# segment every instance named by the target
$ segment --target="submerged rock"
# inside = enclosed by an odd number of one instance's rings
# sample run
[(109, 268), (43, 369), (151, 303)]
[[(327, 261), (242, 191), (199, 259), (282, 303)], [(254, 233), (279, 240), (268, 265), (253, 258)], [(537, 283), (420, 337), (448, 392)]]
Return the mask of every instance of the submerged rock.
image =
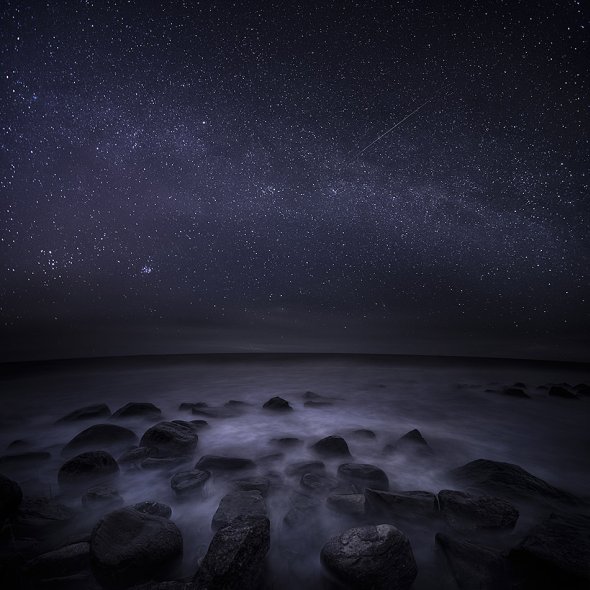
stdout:
[(411, 453), (419, 456), (430, 457), (433, 453), (433, 451), (418, 429), (413, 429), (404, 435), (395, 443), (386, 445), (384, 449), (387, 452), (392, 452)]
[(312, 445), (311, 444), (311, 449), (317, 453), (325, 457), (329, 457), (350, 456), (350, 452), (347, 443), (341, 436), (336, 435), (332, 435), (321, 439)]
[(58, 481), (61, 486), (86, 486), (92, 483), (109, 482), (119, 473), (119, 467), (116, 461), (110, 454), (103, 451), (94, 451), (80, 454), (64, 463), (59, 470), (58, 475)]
[(96, 404), (92, 405), (86, 406), (73, 411), (59, 419), (55, 423), (74, 421), (93, 419), (109, 417), (111, 416), (111, 409), (105, 404)]
[(140, 402), (131, 402), (123, 406), (113, 413), (112, 418), (116, 419), (139, 418), (153, 419), (155, 420), (161, 418), (161, 410), (152, 403)]
[(3, 519), (15, 513), (23, 499), (22, 491), (18, 483), (0, 473), (0, 519)]
[(330, 539), (321, 550), (321, 562), (331, 575), (350, 588), (371, 590), (405, 590), (410, 588), (417, 575), (416, 562), (407, 536), (393, 525), (383, 524), (375, 526), (368, 526), (349, 529), (343, 533)]
[(140, 446), (156, 448), (155, 456), (160, 458), (165, 457), (189, 455), (193, 453), (197, 445), (198, 437), (193, 427), (177, 423), (164, 421), (153, 426), (145, 432), (140, 441)]
[(266, 409), (276, 411), (291, 411), (294, 409), (290, 405), (288, 401), (278, 396), (275, 396), (263, 404), (263, 408)]
[(172, 490), (179, 496), (190, 496), (201, 493), (206, 483), (210, 478), (210, 472), (197, 469), (187, 471), (182, 471), (177, 473), (171, 478), (170, 483)]
[(365, 494), (367, 505), (367, 511), (377, 514), (381, 514), (393, 518), (402, 518), (411, 519), (417, 517), (428, 518), (433, 516), (437, 509), (436, 497), (433, 493), (424, 491), (389, 492), (371, 489), (366, 489)]
[(194, 581), (197, 588), (205, 588), (209, 590), (256, 590), (259, 586), (259, 581), (263, 573), (265, 557), (270, 547), (270, 521), (264, 516), (239, 516), (227, 525), (219, 529), (214, 536), (195, 576)]
[(100, 450), (119, 451), (126, 450), (137, 444), (138, 440), (137, 436), (129, 429), (113, 424), (96, 424), (84, 430), (75, 436), (63, 449), (62, 454), (66, 456), (74, 454), (82, 450)]
[(389, 481), (387, 476), (383, 470), (376, 466), (370, 464), (356, 463), (343, 463), (338, 468), (338, 476), (343, 480), (352, 484), (357, 492), (362, 493), (367, 488), (371, 488), (377, 490), (389, 490)]
[(203, 455), (195, 465), (195, 469), (210, 471), (232, 471), (250, 469), (255, 468), (255, 463), (251, 460), (246, 458), (211, 455)]
[(183, 545), (181, 533), (173, 523), (167, 519), (140, 512), (134, 509), (125, 508), (109, 513), (98, 522), (91, 535), (90, 542), (90, 552), (92, 571), (101, 584), (108, 588), (123, 588), (149, 580), (161, 578), (182, 554)]
[(264, 499), (259, 491), (254, 490), (250, 491), (239, 491), (226, 494), (221, 500), (219, 506), (212, 519), (212, 528), (216, 530), (227, 525), (240, 516), (267, 516), (267, 509)]

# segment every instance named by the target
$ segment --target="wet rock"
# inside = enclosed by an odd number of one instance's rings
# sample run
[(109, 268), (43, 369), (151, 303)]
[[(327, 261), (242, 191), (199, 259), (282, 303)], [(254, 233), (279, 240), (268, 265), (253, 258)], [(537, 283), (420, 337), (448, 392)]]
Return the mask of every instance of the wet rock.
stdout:
[(187, 455), (192, 454), (197, 446), (198, 438), (194, 428), (178, 423), (164, 421), (153, 426), (146, 431), (140, 441), (140, 446), (156, 448), (155, 456), (160, 458)]
[(365, 494), (330, 494), (326, 501), (326, 505), (331, 509), (342, 514), (353, 515), (361, 515), (365, 514)]
[(521, 543), (510, 552), (509, 559), (514, 566), (527, 580), (526, 588), (565, 588), (569, 590), (586, 589), (590, 587), (590, 515), (554, 513), (540, 525), (532, 529)]
[(306, 473), (301, 476), (300, 483), (301, 487), (310, 492), (321, 494), (335, 490), (339, 487), (340, 483), (338, 479), (325, 474), (313, 473)]
[(30, 522), (35, 521), (38, 525), (42, 525), (43, 520), (46, 524), (51, 523), (56, 524), (68, 522), (75, 517), (75, 513), (72, 509), (45, 496), (28, 496), (24, 498), (19, 511), (23, 518)]
[(140, 418), (158, 420), (161, 416), (161, 410), (152, 403), (132, 402), (123, 406), (113, 413), (112, 418), (117, 419)]
[(186, 410), (190, 411), (194, 408), (207, 408), (208, 404), (204, 402), (184, 402), (179, 405), (179, 410), (188, 411)]
[(303, 440), (295, 437), (283, 437), (281, 438), (274, 438), (270, 441), (282, 447), (288, 448), (297, 447), (303, 445)]
[(167, 505), (159, 502), (153, 501), (144, 501), (135, 504), (129, 507), (141, 513), (168, 519), (172, 516), (172, 509)]
[(154, 448), (146, 447), (139, 447), (132, 449), (128, 450), (118, 457), (117, 462), (121, 465), (140, 465), (143, 460), (148, 458), (152, 456), (155, 452)]
[(90, 552), (92, 571), (101, 584), (108, 588), (123, 588), (149, 580), (162, 578), (182, 555), (183, 545), (182, 536), (176, 525), (164, 518), (147, 514), (131, 508), (124, 508), (109, 513), (98, 522), (91, 535), (90, 542)]
[(208, 550), (194, 579), (197, 588), (205, 588), (209, 590), (256, 590), (259, 586), (259, 581), (264, 569), (264, 561), (270, 545), (270, 522), (265, 516), (239, 516), (226, 526), (221, 528), (217, 531), (210, 544)]
[(361, 493), (367, 488), (371, 488), (377, 490), (389, 490), (389, 481), (387, 476), (383, 470), (371, 464), (353, 463), (343, 463), (338, 468), (338, 477), (347, 482), (351, 483), (354, 487), (355, 491)]
[(16, 512), (23, 499), (22, 491), (18, 483), (0, 473), (0, 519), (3, 519), (12, 515)]
[(137, 436), (130, 430), (121, 426), (110, 424), (98, 424), (89, 427), (78, 434), (63, 448), (62, 455), (69, 456), (84, 450), (98, 450), (121, 451), (126, 450), (137, 444), (138, 440)]
[(123, 499), (115, 488), (107, 486), (95, 486), (88, 490), (82, 497), (81, 501), (83, 506), (87, 508), (108, 510), (112, 510), (123, 505)]
[(233, 481), (232, 483), (236, 491), (258, 491), (264, 497), (266, 497), (269, 491), (271, 483), (270, 479), (268, 477), (256, 476), (243, 478)]
[(90, 564), (89, 553), (89, 542), (81, 542), (73, 544), (42, 554), (28, 563), (27, 568), (27, 573), (32, 577), (45, 579), (63, 577), (72, 575), (89, 568)]
[(346, 441), (341, 437), (337, 435), (332, 435), (322, 439), (311, 445), (311, 449), (321, 456), (328, 457), (347, 457), (351, 455)]
[(322, 505), (320, 501), (316, 496), (315, 498), (307, 494), (296, 492), (289, 497), (289, 508), (283, 519), (283, 523), (288, 527), (294, 529), (309, 525)]
[(565, 399), (579, 399), (577, 395), (573, 392), (561, 386), (552, 386), (549, 390), (548, 396), (557, 397)]
[(196, 431), (199, 429), (198, 425), (193, 423), (193, 421), (188, 421), (176, 419), (175, 419), (171, 421), (171, 422), (178, 425), (190, 428)]
[(456, 529), (513, 529), (519, 517), (519, 511), (507, 501), (501, 498), (482, 496), (478, 497), (458, 491), (443, 490), (438, 493), (439, 509), (444, 519), (450, 526)]
[(87, 486), (93, 484), (110, 481), (118, 474), (119, 470), (118, 464), (110, 454), (103, 451), (93, 451), (80, 454), (64, 463), (59, 470), (58, 475), (58, 481), (61, 486)]
[(107, 418), (111, 416), (110, 408), (105, 404), (94, 404), (77, 409), (57, 420), (57, 423), (103, 418)]
[(333, 406), (333, 402), (327, 401), (321, 401), (309, 400), (305, 402), (304, 401), (304, 406), (310, 408), (320, 408), (324, 407)]
[(517, 465), (513, 464), (483, 459), (478, 459), (455, 469), (450, 472), (451, 477), (463, 487), (469, 487), (487, 493), (510, 497), (520, 497), (539, 500), (556, 500), (575, 504), (578, 500), (572, 495), (553, 486), (541, 479), (536, 477)]
[(436, 533), (435, 538), (436, 545), (442, 550), (452, 574), (461, 590), (506, 590), (512, 588), (516, 588), (508, 562), (499, 551), (462, 539), (458, 539), (442, 533)]
[(228, 524), (239, 516), (267, 516), (267, 509), (264, 499), (259, 491), (254, 490), (252, 491), (242, 491), (232, 492), (222, 497), (219, 506), (212, 519), (212, 529), (216, 530)]
[(193, 420), (190, 420), (190, 423), (198, 430), (204, 429), (209, 427), (209, 423), (205, 420), (197, 419)]
[(432, 493), (424, 491), (387, 492), (379, 490), (366, 489), (365, 494), (367, 505), (367, 511), (377, 514), (381, 514), (393, 518), (402, 518), (411, 519), (417, 517), (428, 518), (433, 516), (437, 509), (436, 496)]
[(365, 440), (369, 439), (373, 439), (377, 438), (375, 432), (369, 429), (358, 429), (353, 431), (352, 431), (351, 435), (352, 437), (360, 440), (365, 439)]
[(48, 452), (38, 451), (31, 451), (29, 452), (0, 456), (0, 469), (8, 471), (15, 469), (30, 467), (33, 467), (50, 459), (52, 455)]
[(285, 470), (286, 475), (291, 476), (301, 476), (307, 473), (323, 473), (325, 470), (325, 466), (324, 462), (320, 461), (304, 461), (293, 463), (287, 466)]
[(288, 401), (278, 396), (273, 397), (263, 404), (263, 408), (270, 410), (277, 411), (291, 411), (294, 409), (290, 405)]
[(502, 393), (507, 396), (519, 398), (530, 399), (530, 397), (523, 389), (516, 387), (508, 387), (503, 389)]
[(417, 574), (417, 569), (410, 542), (404, 533), (392, 525), (382, 524), (381, 525), (352, 528), (330, 539), (321, 550), (321, 562), (331, 575), (348, 587), (369, 590), (405, 590), (410, 588)]
[(386, 453), (393, 452), (410, 453), (419, 456), (428, 457), (432, 455), (433, 451), (418, 429), (413, 429), (413, 430), (405, 434), (395, 443), (386, 445), (384, 449)]
[(235, 406), (223, 406), (219, 407), (192, 407), (192, 414), (214, 419), (233, 418), (239, 416), (243, 413), (242, 409)]
[(202, 493), (204, 487), (210, 476), (210, 472), (202, 470), (195, 469), (188, 471), (182, 471), (177, 473), (171, 478), (170, 483), (171, 487), (177, 496), (191, 496)]
[(203, 455), (195, 465), (195, 469), (210, 471), (233, 471), (251, 469), (255, 467), (255, 463), (249, 459), (237, 457), (232, 457), (212, 455)]

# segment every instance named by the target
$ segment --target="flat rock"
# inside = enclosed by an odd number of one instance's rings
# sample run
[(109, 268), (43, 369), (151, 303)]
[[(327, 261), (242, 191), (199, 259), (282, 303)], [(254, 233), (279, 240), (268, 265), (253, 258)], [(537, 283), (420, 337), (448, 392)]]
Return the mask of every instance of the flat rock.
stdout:
[(502, 498), (483, 496), (478, 497), (459, 491), (443, 490), (438, 493), (439, 509), (444, 519), (450, 526), (456, 529), (513, 529), (519, 517), (519, 511), (511, 504)]
[(192, 454), (197, 446), (198, 436), (194, 428), (178, 423), (164, 421), (157, 424), (148, 429), (143, 435), (140, 441), (140, 446), (156, 448), (155, 456), (160, 457), (166, 457), (188, 455)]
[(321, 461), (303, 461), (299, 462), (296, 462), (288, 465), (285, 470), (286, 475), (291, 476), (300, 476), (306, 473), (323, 473), (325, 470), (325, 463)]
[(273, 397), (263, 404), (263, 408), (268, 410), (277, 411), (291, 411), (294, 409), (290, 405), (288, 401), (278, 396)]
[(195, 469), (210, 471), (233, 471), (251, 469), (255, 467), (255, 463), (251, 460), (246, 458), (211, 455), (203, 455), (195, 465)]
[(557, 397), (565, 399), (579, 399), (577, 395), (573, 392), (566, 388), (561, 386), (557, 386), (553, 385), (549, 390), (548, 396)]
[(131, 505), (133, 506), (128, 507), (142, 513), (167, 519), (171, 517), (172, 513), (172, 509), (167, 505), (159, 502), (153, 501), (144, 501)]
[(43, 554), (34, 559), (27, 564), (27, 573), (34, 578), (55, 578), (69, 576), (90, 568), (90, 562), (89, 554), (90, 548), (88, 542), (80, 542), (63, 547)]
[(108, 588), (122, 588), (161, 577), (182, 555), (183, 545), (182, 536), (176, 525), (167, 519), (140, 512), (134, 509), (124, 508), (109, 513), (100, 520), (92, 532), (90, 540), (90, 552), (92, 571), (101, 584)]
[(182, 471), (177, 473), (171, 478), (170, 483), (172, 489), (176, 494), (178, 496), (192, 496), (196, 494), (201, 494), (206, 483), (210, 479), (211, 473), (204, 470), (194, 469), (189, 471)]
[(227, 525), (239, 516), (267, 516), (267, 508), (263, 497), (259, 491), (254, 490), (250, 491), (242, 491), (232, 492), (222, 497), (219, 506), (212, 519), (212, 529), (216, 530)]
[(112, 510), (123, 505), (123, 499), (115, 488), (107, 486), (95, 486), (86, 491), (81, 500), (83, 506), (87, 508)]
[(64, 463), (59, 470), (58, 475), (58, 481), (61, 486), (87, 486), (87, 485), (111, 481), (119, 473), (119, 467), (116, 461), (109, 453), (102, 451), (93, 451), (80, 454)]
[(0, 518), (3, 519), (14, 514), (17, 510), (23, 498), (22, 491), (18, 483), (0, 473)]
[(117, 419), (140, 418), (158, 420), (161, 416), (161, 410), (152, 403), (146, 402), (130, 402), (123, 406), (113, 413), (112, 418)]
[(217, 531), (213, 538), (197, 572), (194, 579), (197, 588), (205, 588), (209, 590), (256, 590), (259, 586), (259, 581), (263, 573), (265, 558), (270, 546), (270, 521), (264, 516), (239, 516)]
[(375, 526), (368, 526), (349, 529), (340, 535), (331, 538), (323, 547), (320, 555), (322, 563), (329, 573), (342, 583), (351, 588), (366, 590), (408, 590), (417, 576), (417, 569), (410, 542), (404, 533), (392, 525), (382, 524)]
[(341, 436), (336, 435), (332, 435), (321, 439), (312, 445), (311, 444), (311, 449), (318, 454), (324, 457), (330, 458), (333, 457), (350, 457), (350, 452), (347, 443)]
[(257, 476), (252, 476), (250, 477), (241, 478), (232, 482), (233, 487), (237, 491), (259, 491), (263, 497), (266, 497), (270, 489), (271, 481), (269, 477)]
[(378, 490), (389, 490), (389, 481), (387, 476), (383, 470), (376, 466), (370, 464), (356, 463), (343, 463), (338, 468), (338, 477), (347, 482), (351, 483), (357, 492), (362, 493), (367, 488)]
[(352, 515), (356, 516), (365, 514), (365, 504), (366, 502), (364, 494), (330, 494), (326, 500), (326, 504), (330, 509), (343, 514)]
[(411, 519), (416, 517), (429, 518), (435, 514), (437, 507), (435, 494), (425, 491), (386, 492), (381, 490), (366, 489), (365, 494), (367, 505), (367, 510), (377, 514), (381, 514), (393, 518), (402, 518)]
[(422, 435), (419, 430), (413, 429), (404, 435), (393, 444), (389, 444), (384, 447), (385, 452), (403, 453), (417, 455), (415, 456), (430, 457), (434, 452)]
[(93, 404), (95, 405), (90, 405), (77, 409), (58, 419), (56, 423), (103, 418), (107, 418), (111, 416), (111, 409), (105, 404)]
[(132, 446), (137, 445), (138, 439), (136, 435), (130, 430), (121, 426), (113, 424), (96, 424), (84, 430), (78, 434), (66, 445), (62, 451), (62, 455), (67, 456), (80, 452), (82, 450), (100, 450), (119, 451), (127, 450)]

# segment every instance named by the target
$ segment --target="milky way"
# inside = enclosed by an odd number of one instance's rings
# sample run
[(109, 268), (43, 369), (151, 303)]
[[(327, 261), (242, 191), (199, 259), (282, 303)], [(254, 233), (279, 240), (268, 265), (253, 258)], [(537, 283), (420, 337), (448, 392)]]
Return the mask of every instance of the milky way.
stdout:
[[(39, 336), (50, 354), (57, 333), (65, 355), (80, 349), (109, 354), (112, 338), (97, 348), (90, 336), (108, 325), (117, 342), (129, 341), (125, 351), (252, 350), (332, 350), (477, 354), (588, 358), (588, 223), (588, 16), (581, 3), (481, 2), (313, 2), (39, 2), (6, 0), (2, 6), (1, 305), (2, 323), (12, 343), (3, 346), (5, 356), (39, 355)], [(363, 148), (432, 97), (420, 111), (362, 153)]]

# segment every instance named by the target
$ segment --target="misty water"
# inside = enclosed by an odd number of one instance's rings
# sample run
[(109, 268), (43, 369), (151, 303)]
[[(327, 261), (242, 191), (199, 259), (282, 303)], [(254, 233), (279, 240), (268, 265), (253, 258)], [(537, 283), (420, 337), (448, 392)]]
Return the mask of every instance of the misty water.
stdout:
[[(121, 470), (116, 485), (126, 504), (155, 499), (172, 507), (172, 518), (184, 535), (184, 559), (175, 577), (192, 576), (212, 537), (211, 520), (222, 496), (232, 489), (232, 480), (243, 475), (271, 475), (272, 485), (267, 501), (272, 528), (267, 581), (269, 588), (323, 587), (319, 552), (327, 538), (363, 521), (338, 514), (324, 506), (304, 530), (291, 530), (282, 523), (293, 491), (303, 491), (298, 477), (285, 474), (286, 467), (294, 462), (318, 458), (308, 446), (326, 435), (339, 434), (348, 442), (353, 459), (325, 460), (328, 474), (336, 475), (337, 466), (346, 461), (376, 464), (388, 474), (391, 489), (437, 491), (458, 488), (448, 477), (448, 470), (479, 458), (516, 463), (537, 476), (580, 496), (590, 496), (589, 421), (590, 397), (571, 400), (552, 398), (540, 386), (563, 382), (588, 382), (590, 375), (579, 368), (525, 364), (447, 364), (439, 362), (310, 357), (299, 359), (188, 359), (180, 361), (100, 362), (13, 372), (2, 378), (1, 449), (17, 438), (31, 443), (27, 450), (49, 450), (53, 457), (32, 467), (7, 466), (3, 471), (21, 484), (25, 494), (47, 496), (80, 510), (80, 496), (60, 492), (56, 474), (64, 459), (60, 449), (82, 429), (109, 419), (54, 424), (64, 414), (88, 404), (107, 402), (112, 412), (130, 401), (152, 402), (162, 410), (162, 420), (203, 418), (210, 426), (200, 431), (197, 450), (187, 465), (167, 471)], [(212, 477), (207, 483), (204, 495), (188, 500), (177, 499), (169, 484), (171, 473), (189, 468), (204, 454), (246, 457), (256, 461), (257, 470)], [(444, 528), (441, 522), (415, 523), (394, 523), (409, 535), (419, 569), (414, 589), (456, 587), (438, 556), (433, 533)], [(384, 446), (417, 427), (436, 454), (427, 462), (384, 452)], [(505, 548), (515, 544), (539, 514), (520, 504), (521, 516), (515, 529), (485, 541)], [(216, 418), (179, 410), (180, 402), (204, 402), (212, 407), (221, 407), (231, 399), (247, 403), (232, 408), (233, 415)], [(101, 514), (84, 508), (69, 534), (72, 539), (89, 531)], [(278, 413), (262, 409), (262, 404), (276, 394), (288, 400), (295, 411)], [(502, 387), (524, 381), (531, 399), (517, 399), (500, 394)], [(304, 394), (309, 390), (329, 399), (332, 405), (306, 408)], [(154, 421), (138, 420), (116, 421), (141, 436)], [(304, 440), (302, 445), (282, 449), (273, 439), (292, 436)], [(356, 429), (371, 429), (377, 437), (365, 440), (352, 434)]]

